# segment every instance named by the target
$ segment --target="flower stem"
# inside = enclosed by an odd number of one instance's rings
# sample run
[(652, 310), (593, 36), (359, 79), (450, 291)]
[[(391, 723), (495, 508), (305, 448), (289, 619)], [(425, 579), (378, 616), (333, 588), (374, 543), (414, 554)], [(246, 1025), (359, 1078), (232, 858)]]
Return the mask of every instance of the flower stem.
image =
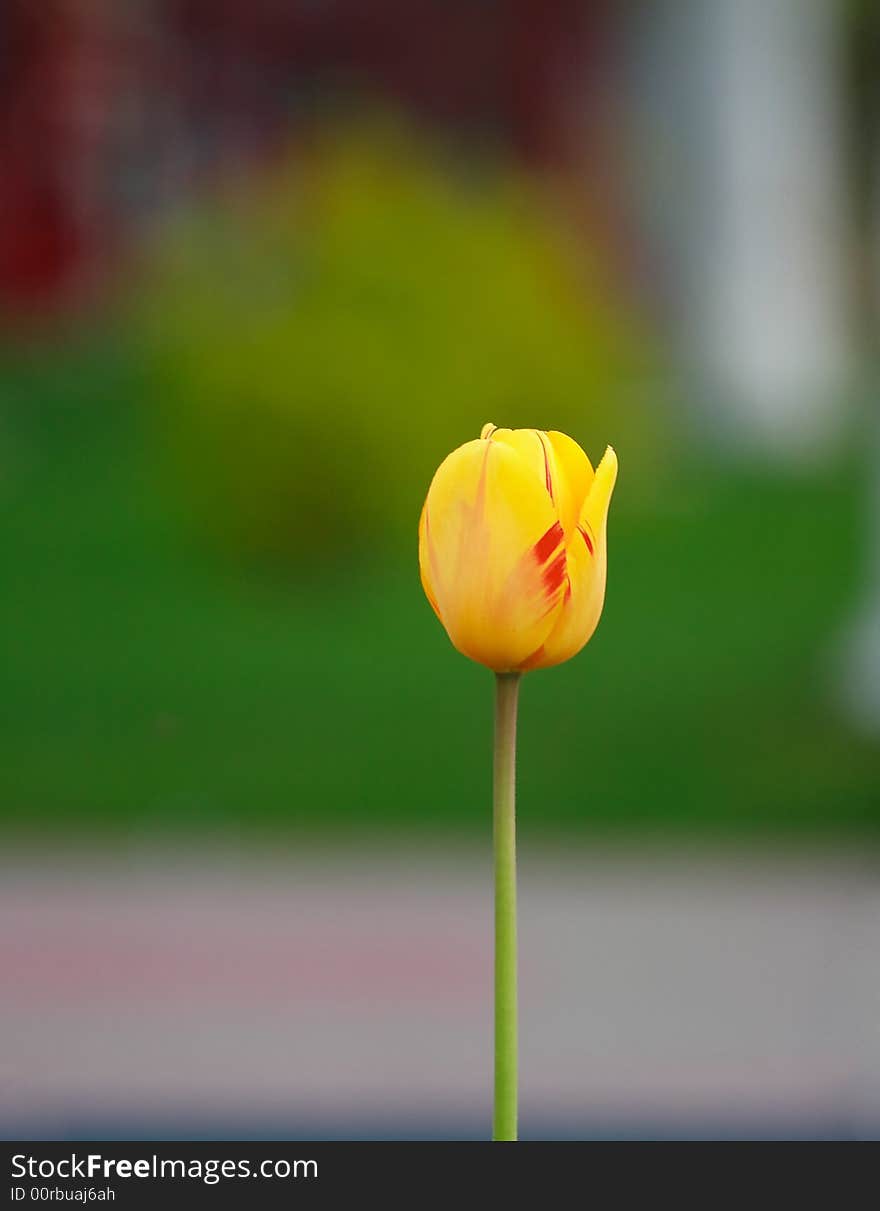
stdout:
[(515, 769), (517, 708), (520, 673), (498, 673), (496, 679), (494, 758), (494, 828), (495, 932), (495, 1053), (493, 1139), (497, 1141), (515, 1141), (517, 1137), (517, 1059), (518, 1055), (515, 801)]

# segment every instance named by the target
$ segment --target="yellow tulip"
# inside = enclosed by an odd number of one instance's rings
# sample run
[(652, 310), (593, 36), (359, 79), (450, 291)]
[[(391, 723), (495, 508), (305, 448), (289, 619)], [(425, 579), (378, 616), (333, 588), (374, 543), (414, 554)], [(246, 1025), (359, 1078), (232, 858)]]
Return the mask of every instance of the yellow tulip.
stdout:
[(605, 596), (607, 515), (617, 474), (617, 457), (609, 446), (595, 472), (581, 446), (561, 432), (501, 429), (488, 423), (477, 440), (461, 445), (442, 462), (431, 483), (419, 523), (419, 562), (424, 591), (457, 650), (496, 672), (493, 798), (493, 836), (495, 899), (495, 1042), (493, 1140), (514, 1141), (518, 1138), (516, 881), (515, 766), (518, 691), (522, 672), (556, 665), (575, 655), (592, 636), (602, 611)]
[(617, 457), (609, 446), (595, 471), (579, 444), (561, 432), (503, 428), (485, 425), (480, 438), (462, 445), (445, 459), (433, 477), (422, 512), (419, 529), (420, 570), (424, 591), (457, 650), (497, 672), (519, 672), (556, 665), (575, 655), (593, 635), (603, 608), (606, 576), (606, 520), (617, 473)]

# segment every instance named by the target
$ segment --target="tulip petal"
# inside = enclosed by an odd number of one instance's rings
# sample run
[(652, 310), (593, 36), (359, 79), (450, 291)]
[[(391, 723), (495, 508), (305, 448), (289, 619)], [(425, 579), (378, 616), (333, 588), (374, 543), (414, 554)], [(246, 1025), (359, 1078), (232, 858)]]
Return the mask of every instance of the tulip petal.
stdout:
[(427, 540), (427, 500), (422, 509), (419, 522), (419, 539), (420, 571), (422, 586), (430, 605), (442, 622), (433, 582), (433, 573)]
[(570, 538), (578, 522), (585, 501), (594, 477), (594, 472), (589, 459), (578, 443), (565, 434), (558, 431), (550, 431), (545, 435), (552, 449), (556, 476), (559, 486), (557, 494), (557, 505), (561, 522), (566, 535), (566, 540)]
[(618, 460), (613, 448), (608, 446), (597, 468), (582, 510), (581, 521), (585, 521), (591, 529), (594, 536), (601, 536), (604, 545), (605, 532), (609, 507), (618, 472)]
[(568, 584), (563, 530), (542, 479), (534, 474), (534, 464), (505, 441), (476, 440), (457, 449), (440, 465), (429, 490), (420, 527), (420, 564), (425, 591), (456, 647), (465, 654), (499, 672), (514, 669), (545, 642), (558, 616)]
[(598, 467), (583, 507), (580, 523), (566, 546), (567, 569), (569, 590), (554, 628), (541, 647), (532, 654), (523, 667), (530, 669), (551, 667), (572, 657), (587, 643), (596, 629), (604, 605), (607, 559), (606, 527), (608, 511), (617, 473), (616, 453), (609, 446)]
[(603, 608), (606, 576), (606, 560), (604, 542), (595, 554), (591, 554), (581, 532), (576, 533), (566, 555), (570, 589), (554, 627), (542, 646), (529, 657), (522, 667), (526, 669), (546, 668), (564, 662), (576, 654), (588, 642), (596, 628)]
[(488, 433), (484, 428), (488, 440), (502, 443), (517, 451), (530, 466), (552, 500), (555, 500), (555, 461), (552, 449), (545, 434), (535, 429), (507, 429), (494, 427)]
[(587, 456), (575, 441), (561, 432), (532, 429), (501, 429), (494, 426), (485, 426), (482, 434), (486, 439), (503, 443), (517, 450), (532, 467), (536, 475), (543, 483), (553, 502), (567, 538), (571, 536), (578, 522), (582, 508), (593, 479), (593, 469)]

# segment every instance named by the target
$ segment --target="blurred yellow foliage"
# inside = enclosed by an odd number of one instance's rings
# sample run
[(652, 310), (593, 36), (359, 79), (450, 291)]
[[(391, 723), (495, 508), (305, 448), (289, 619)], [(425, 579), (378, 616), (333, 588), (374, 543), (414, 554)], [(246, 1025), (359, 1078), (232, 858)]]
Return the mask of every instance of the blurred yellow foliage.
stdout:
[(575, 434), (594, 456), (612, 435), (633, 469), (652, 443), (641, 407), (626, 400), (647, 354), (644, 337), (581, 240), (574, 241), (538, 186), (496, 163), (451, 162), (398, 124), (373, 121), (324, 131), (281, 166), (176, 221), (162, 237), (144, 317), (157, 383), (161, 435), (196, 516), (226, 549), (288, 561), (414, 543), (419, 507), (439, 455), (477, 434), (487, 416), (503, 425), (555, 427)]

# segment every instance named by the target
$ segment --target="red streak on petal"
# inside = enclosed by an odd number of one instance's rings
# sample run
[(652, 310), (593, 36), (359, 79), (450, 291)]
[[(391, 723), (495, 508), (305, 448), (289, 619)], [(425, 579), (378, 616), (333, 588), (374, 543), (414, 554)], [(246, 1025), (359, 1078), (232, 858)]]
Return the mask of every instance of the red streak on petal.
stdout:
[(579, 526), (578, 529), (581, 534), (591, 556), (594, 556), (594, 544), (588, 532), (583, 526)]
[(490, 453), (493, 449), (495, 444), (487, 440), (482, 462), (479, 480), (478, 481), (475, 503), (475, 508), (478, 513), (482, 515), (485, 511), (485, 506), (488, 477), (488, 461)]
[(427, 587), (423, 585), (426, 597), (431, 607), (437, 616), (442, 622), (442, 617), (439, 606), (433, 594), (429, 591)]
[(546, 441), (543, 434), (538, 430), (534, 430), (541, 443), (544, 461), (545, 473), (545, 480), (546, 488), (551, 499), (555, 503), (552, 478)]
[[(424, 509), (424, 524), (425, 540), (430, 570), (433, 581), (434, 590), (440, 590), (440, 579), (435, 547), (432, 539), (427, 504)], [(443, 621), (441, 612), (435, 595), (429, 591), (428, 587), (423, 582), (423, 587), (430, 604), (439, 619)]]
[(550, 597), (556, 597), (566, 578), (567, 565), (565, 551), (563, 550), (544, 571), (543, 578), (546, 594)]
[(557, 520), (533, 546), (533, 553), (538, 564), (542, 566), (548, 562), (563, 542), (564, 534), (561, 525)]
[(545, 644), (543, 644), (527, 657), (519, 666), (520, 671), (526, 671), (539, 661), (543, 655), (545, 648)]

